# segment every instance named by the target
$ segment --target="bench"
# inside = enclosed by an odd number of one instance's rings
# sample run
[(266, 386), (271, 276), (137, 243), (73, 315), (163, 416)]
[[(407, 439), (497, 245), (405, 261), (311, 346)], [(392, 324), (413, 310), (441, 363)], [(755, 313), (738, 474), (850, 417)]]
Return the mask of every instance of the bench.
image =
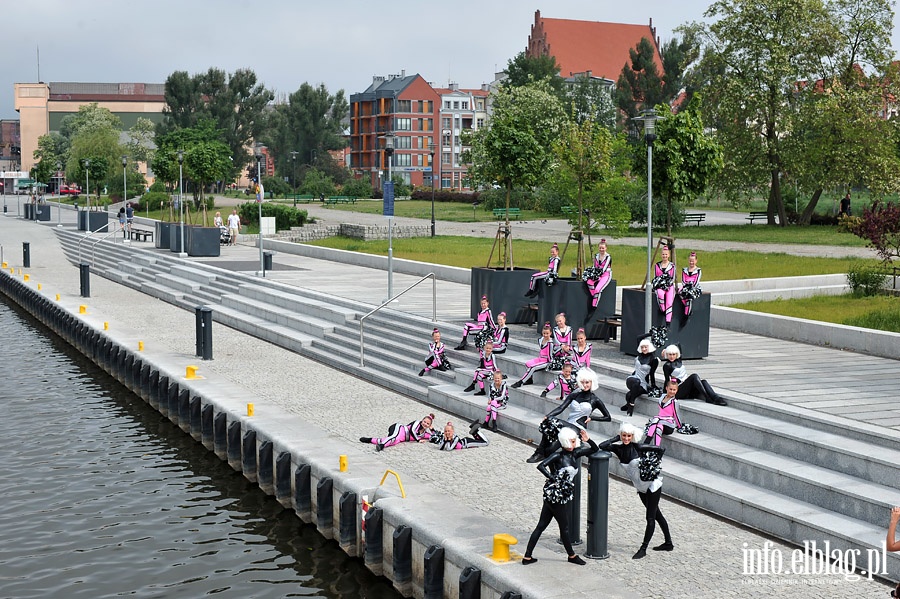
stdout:
[(759, 212), (750, 212), (748, 216), (744, 218), (750, 221), (751, 225), (756, 219), (764, 220), (768, 220), (768, 213), (764, 211)]
[(565, 216), (570, 217), (576, 213), (577, 213), (577, 208), (574, 206), (568, 205), (560, 207), (562, 212)]
[(531, 326), (536, 324), (538, 315), (539, 305), (536, 303), (530, 303), (525, 305), (525, 309), (528, 310), (528, 319), (525, 326)]
[(610, 339), (617, 340), (617, 330), (621, 327), (622, 323), (620, 314), (616, 314), (599, 320), (600, 325), (599, 336), (603, 339), (604, 343), (608, 343)]
[(521, 212), (521, 208), (511, 208), (507, 209), (503, 208), (496, 208), (492, 211), (495, 218), (501, 220), (506, 216), (508, 211), (508, 217), (515, 217), (516, 220), (518, 220)]
[(701, 222), (705, 221), (705, 213), (684, 213), (683, 219), (685, 223), (692, 222), (696, 222), (699, 227)]
[(132, 227), (130, 231), (130, 238), (135, 239), (139, 241), (152, 241), (154, 232), (152, 230), (142, 229)]
[(323, 203), (326, 205), (348, 204), (346, 203), (355, 204), (357, 198), (350, 196), (335, 196), (324, 199)]
[(317, 200), (317, 197), (309, 194), (288, 194), (285, 199), (293, 200), (295, 204), (298, 202), (309, 203)]

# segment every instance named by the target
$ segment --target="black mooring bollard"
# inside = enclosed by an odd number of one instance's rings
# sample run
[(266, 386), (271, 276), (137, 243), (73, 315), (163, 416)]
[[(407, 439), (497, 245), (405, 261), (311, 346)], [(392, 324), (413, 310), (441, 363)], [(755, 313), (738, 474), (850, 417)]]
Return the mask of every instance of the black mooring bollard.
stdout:
[(23, 242), (23, 268), (30, 268), (31, 264), (30, 263), (30, 242)]
[(609, 463), (610, 453), (603, 451), (599, 451), (589, 456), (588, 474), (589, 484), (588, 489), (587, 538), (586, 557), (596, 559), (605, 559), (609, 558), (608, 547), (608, 511)]
[(205, 360), (211, 360), (213, 352), (212, 349), (212, 310), (207, 307), (199, 306), (195, 308), (196, 324), (196, 356), (200, 357)]
[(90, 264), (84, 263), (79, 263), (80, 277), (80, 296), (86, 298), (90, 298)]
[[(579, 545), (583, 543), (581, 536), (581, 524), (580, 520), (581, 508), (581, 460), (579, 459), (576, 465), (576, 473), (573, 480), (574, 486), (573, 500), (568, 503), (567, 511), (568, 509), (570, 541), (573, 546)], [(562, 543), (561, 538), (557, 542)]]
[(459, 599), (480, 599), (481, 595), (481, 570), (473, 566), (467, 566), (461, 573), (459, 579)]
[(424, 553), (424, 576), (423, 587), (424, 599), (443, 599), (444, 561), (444, 548), (438, 545), (433, 545)]

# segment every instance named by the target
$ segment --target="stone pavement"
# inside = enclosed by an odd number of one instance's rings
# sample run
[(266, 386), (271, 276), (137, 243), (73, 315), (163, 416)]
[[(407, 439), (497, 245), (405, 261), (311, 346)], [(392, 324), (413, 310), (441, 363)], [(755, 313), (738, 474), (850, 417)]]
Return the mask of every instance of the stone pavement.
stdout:
[[(661, 507), (671, 526), (676, 549), (673, 553), (652, 553), (642, 561), (629, 559), (639, 544), (644, 524), (642, 508), (630, 484), (610, 480), (610, 559), (578, 568), (564, 564), (564, 554), (556, 544), (553, 524), (546, 532), (535, 555), (542, 561), (532, 568), (544, 569), (551, 576), (591, 577), (600, 597), (609, 585), (620, 585), (619, 592), (641, 597), (785, 597), (787, 588), (793, 597), (839, 597), (886, 596), (889, 588), (883, 583), (832, 572), (814, 574), (809, 569), (789, 574), (793, 547), (771, 541), (768, 556), (780, 552), (786, 572), (780, 575), (745, 572), (745, 551), (765, 549), (770, 538), (664, 498)], [(357, 379), (337, 376), (332, 368), (214, 323), (214, 360), (202, 364), (205, 376), (219, 377), (242, 389), (260, 406), (269, 403), (299, 416), (345, 440), (350, 457), (374, 451), (356, 440), (359, 436), (383, 433), (392, 421), (410, 421), (427, 411), (414, 401)], [(504, 523), (518, 539), (521, 552), (541, 507), (541, 475), (522, 459), (531, 451), (504, 435), (490, 435), (491, 447), (472, 451), (445, 453), (414, 445), (403, 445), (374, 455), (404, 477), (416, 477), (446, 491), (448, 501), (465, 503)], [(194, 315), (104, 279), (93, 276), (90, 309), (110, 322), (111, 327), (126, 326), (142, 332), (145, 342), (194, 362)], [(32, 242), (32, 279), (70, 299), (78, 294), (78, 272), (64, 258), (49, 227), (8, 217), (0, 219), (0, 243), (11, 266), (21, 266), (21, 241)], [(272, 278), (370, 302), (384, 291), (384, 272), (278, 254)], [(721, 376), (708, 375), (716, 363), (704, 359), (701, 369), (716, 384), (729, 379), (748, 363), (758, 362), (761, 372), (773, 372), (774, 365), (792, 356), (832, 381), (842, 373), (829, 367), (851, 357), (835, 351), (785, 343), (773, 361), (766, 360), (772, 340), (759, 340), (759, 348), (740, 347), (732, 332), (721, 338), (711, 336), (711, 353), (724, 356)], [(438, 289), (443, 298), (438, 320), (460, 320), (468, 315), (468, 290), (446, 283)], [(256, 268), (256, 247), (239, 246), (225, 249), (217, 261)], [(769, 384), (774, 395), (776, 386), (792, 385), (760, 374), (747, 374), (755, 392)], [(430, 289), (398, 307), (417, 311), (430, 302)], [(408, 277), (395, 275), (394, 289), (402, 289)], [(819, 378), (811, 375), (804, 383), (819, 389)], [(617, 354), (612, 344), (604, 347), (604, 357)], [(729, 362), (724, 363), (729, 347), (737, 350)], [(453, 418), (447, 414), (437, 414), (439, 424)], [(306, 390), (300, 402), (298, 389)]]

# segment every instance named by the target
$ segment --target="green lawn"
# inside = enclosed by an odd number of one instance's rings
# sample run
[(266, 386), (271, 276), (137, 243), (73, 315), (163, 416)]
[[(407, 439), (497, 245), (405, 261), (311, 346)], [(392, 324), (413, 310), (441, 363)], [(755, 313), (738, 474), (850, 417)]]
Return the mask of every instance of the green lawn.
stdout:
[[(843, 259), (802, 257), (783, 254), (764, 254), (740, 251), (704, 252), (698, 257), (704, 280), (718, 280), (846, 273), (854, 259)], [(494, 243), (494, 239), (450, 236), (438, 236), (434, 238), (401, 238), (392, 240), (393, 256), (400, 258), (460, 267), (486, 266)], [(608, 249), (613, 257), (614, 277), (620, 285), (634, 285), (642, 282), (646, 268), (646, 247), (618, 246), (611, 242)], [(514, 266), (541, 269), (546, 267), (550, 243), (516, 240), (513, 244)], [(314, 242), (313, 245), (381, 255), (387, 255), (388, 241), (363, 241), (347, 238), (330, 238)], [(572, 244), (563, 258), (560, 273), (569, 273), (576, 263), (576, 246)], [(497, 265), (499, 250), (495, 250), (492, 265)], [(586, 259), (591, 260), (591, 253), (586, 251)], [(873, 265), (879, 262), (872, 260)]]
[(838, 296), (819, 296), (786, 300), (778, 300), (763, 302), (750, 302), (731, 306), (741, 309), (806, 319), (896, 332), (900, 333), (900, 297), (888, 296), (856, 297), (850, 294)]

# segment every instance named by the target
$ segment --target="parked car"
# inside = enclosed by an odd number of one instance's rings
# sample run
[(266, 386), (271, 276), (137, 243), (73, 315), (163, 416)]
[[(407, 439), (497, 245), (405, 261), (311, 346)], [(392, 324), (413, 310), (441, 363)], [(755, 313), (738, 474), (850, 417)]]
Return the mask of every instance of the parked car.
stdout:
[(60, 195), (68, 195), (75, 196), (80, 195), (81, 191), (79, 187), (75, 185), (62, 185), (59, 190)]

